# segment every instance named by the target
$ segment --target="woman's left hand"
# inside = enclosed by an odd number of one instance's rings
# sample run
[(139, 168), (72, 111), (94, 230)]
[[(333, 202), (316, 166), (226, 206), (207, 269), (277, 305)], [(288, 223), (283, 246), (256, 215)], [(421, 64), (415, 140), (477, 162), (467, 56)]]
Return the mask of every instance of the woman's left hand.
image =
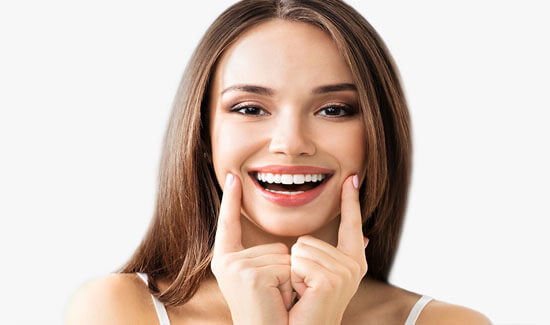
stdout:
[(321, 240), (308, 235), (300, 237), (292, 247), (291, 254), (291, 278), (292, 286), (297, 292), (301, 299), (289, 310), (289, 325), (313, 324), (318, 325), (339, 325), (348, 304), (356, 292), (362, 279), (367, 272), (368, 267), (365, 255), (365, 250), (368, 240), (363, 236), (361, 214), (358, 189), (353, 186), (352, 175), (344, 183), (342, 188), (341, 211), (341, 220), (338, 235), (338, 243), (335, 247)]

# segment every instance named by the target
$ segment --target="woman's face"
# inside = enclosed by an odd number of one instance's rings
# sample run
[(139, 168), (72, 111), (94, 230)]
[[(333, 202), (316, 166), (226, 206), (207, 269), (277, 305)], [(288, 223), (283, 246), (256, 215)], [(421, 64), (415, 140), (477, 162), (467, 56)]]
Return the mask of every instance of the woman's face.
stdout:
[[(316, 232), (340, 214), (341, 186), (348, 176), (357, 173), (362, 181), (365, 158), (365, 129), (358, 104), (358, 96), (353, 84), (351, 72), (328, 34), (310, 24), (275, 19), (256, 26), (245, 33), (225, 51), (217, 66), (210, 91), (210, 130), (213, 164), (218, 181), (222, 188), (227, 172), (236, 175), (242, 180), (242, 214), (263, 231), (279, 236), (296, 236)], [(265, 177), (265, 182), (258, 181), (258, 172)]]

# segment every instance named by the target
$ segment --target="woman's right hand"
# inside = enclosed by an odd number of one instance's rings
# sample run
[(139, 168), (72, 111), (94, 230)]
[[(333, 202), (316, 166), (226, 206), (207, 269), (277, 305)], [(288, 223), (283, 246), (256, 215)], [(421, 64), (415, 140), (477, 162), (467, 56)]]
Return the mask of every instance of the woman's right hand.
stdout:
[(234, 324), (238, 325), (253, 324), (265, 324), (288, 325), (288, 310), (291, 304), (292, 290), (290, 275), (290, 254), (287, 246), (281, 243), (259, 245), (245, 249), (242, 244), (241, 229), (241, 203), (242, 191), (240, 179), (232, 174), (228, 174), (226, 180), (219, 214), (211, 269), (216, 278), (221, 291), (229, 306)]

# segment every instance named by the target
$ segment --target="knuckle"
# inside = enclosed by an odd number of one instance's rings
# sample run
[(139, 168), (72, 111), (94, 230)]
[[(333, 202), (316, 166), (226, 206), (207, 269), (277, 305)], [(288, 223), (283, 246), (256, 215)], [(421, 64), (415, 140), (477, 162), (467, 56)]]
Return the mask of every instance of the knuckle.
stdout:
[(340, 273), (341, 275), (342, 276), (338, 278), (345, 282), (349, 282), (349, 281), (354, 279), (358, 273), (355, 268), (354, 266), (350, 267), (343, 267)]
[(221, 256), (214, 256), (211, 262), (211, 267), (214, 273), (215, 272), (220, 273), (240, 267), (239, 262), (236, 255), (234, 254), (229, 253)]
[(247, 269), (242, 271), (243, 280), (244, 280), (252, 287), (254, 288), (259, 287), (262, 281), (262, 273), (259, 269), (255, 268), (249, 268)]
[(224, 254), (220, 259), (219, 263), (221, 267), (227, 267), (231, 265), (231, 263), (235, 260), (234, 255), (230, 254)]
[(309, 239), (310, 241), (311, 236), (307, 235), (303, 235), (298, 238), (297, 243), (306, 243)]
[(323, 279), (324, 282), (327, 283), (327, 289), (331, 291), (329, 292), (335, 292), (332, 290), (337, 290), (342, 287), (344, 281), (343, 281), (342, 277), (336, 276), (324, 276)]
[(362, 276), (362, 268), (360, 264), (354, 263), (350, 273), (351, 277), (351, 278), (355, 279), (363, 277)]
[(288, 248), (285, 244), (278, 242), (280, 243), (275, 243), (273, 244), (273, 248), (275, 253), (282, 253), (280, 254), (288, 253)]
[(347, 280), (346, 281), (353, 278), (354, 271), (353, 268), (345, 267), (343, 267), (339, 273), (342, 276), (339, 278), (343, 279)]
[(320, 281), (325, 283), (332, 284), (334, 279), (333, 278), (332, 276), (328, 275), (325, 273), (320, 273), (319, 275), (319, 279)]
[(296, 253), (297, 252), (304, 247), (304, 244), (300, 242), (296, 242), (296, 243), (292, 245), (291, 250), (292, 253)]
[(234, 260), (230, 263), (226, 265), (227, 269), (231, 270), (232, 273), (245, 273), (247, 270), (247, 265), (246, 260), (245, 260), (239, 259), (241, 260)]

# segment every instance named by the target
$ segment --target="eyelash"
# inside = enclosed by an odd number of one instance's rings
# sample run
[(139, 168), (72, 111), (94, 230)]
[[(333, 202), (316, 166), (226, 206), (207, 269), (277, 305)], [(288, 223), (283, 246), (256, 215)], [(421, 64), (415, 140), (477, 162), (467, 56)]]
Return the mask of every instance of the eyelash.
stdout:
[[(343, 105), (332, 104), (322, 108), (321, 111), (331, 108), (341, 109), (339, 110), (346, 112), (344, 115), (322, 115), (330, 118), (344, 118), (352, 116), (356, 114), (356, 110), (351, 107)], [(244, 109), (248, 110), (252, 109), (265, 111), (263, 108), (253, 105), (244, 104), (233, 108), (229, 111), (237, 113), (247, 116), (260, 116), (269, 115), (268, 113), (262, 114), (251, 114), (241, 113), (240, 111)]]

